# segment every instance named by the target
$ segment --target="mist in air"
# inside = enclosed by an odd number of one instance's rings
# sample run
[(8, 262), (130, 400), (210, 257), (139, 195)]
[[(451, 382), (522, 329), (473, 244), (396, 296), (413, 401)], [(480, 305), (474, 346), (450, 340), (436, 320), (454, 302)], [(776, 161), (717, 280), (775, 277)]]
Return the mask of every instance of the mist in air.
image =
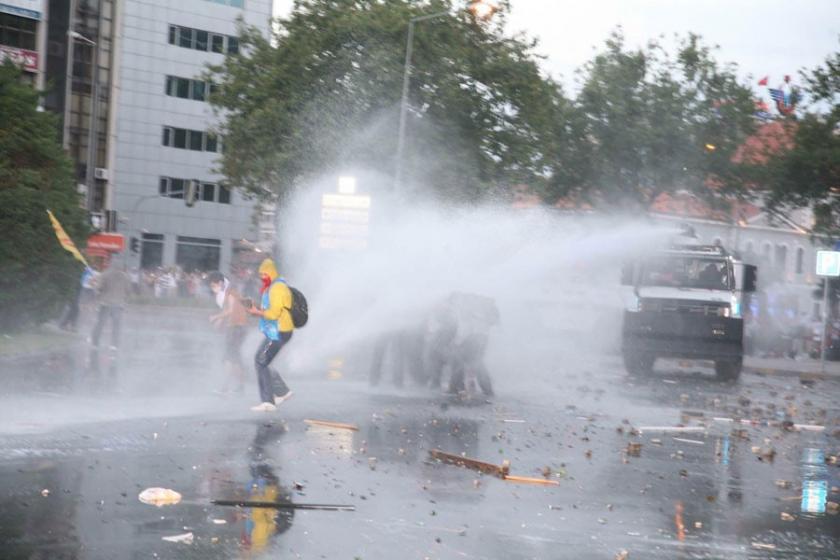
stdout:
[[(619, 287), (620, 261), (667, 239), (666, 229), (638, 220), (611, 218), (562, 212), (549, 208), (518, 209), (507, 203), (488, 203), (471, 206), (450, 206), (419, 196), (394, 197), (387, 177), (367, 185), (359, 184), (359, 193), (371, 195), (370, 222), (364, 250), (320, 249), (319, 238), (322, 193), (335, 193), (337, 177), (331, 175), (300, 190), (278, 213), (279, 260), (282, 273), (306, 294), (310, 304), (310, 323), (295, 335), (285, 360), (290, 371), (326, 369), (329, 360), (342, 359), (349, 374), (364, 374), (372, 345), (380, 335), (419, 325), (443, 298), (455, 291), (493, 297), (501, 312), (501, 325), (493, 331), (488, 352), (490, 372), (503, 387), (507, 376), (526, 363), (556, 370), (561, 353), (566, 368), (597, 356), (602, 352), (617, 349), (622, 305)], [(574, 356), (562, 351), (574, 347)]]

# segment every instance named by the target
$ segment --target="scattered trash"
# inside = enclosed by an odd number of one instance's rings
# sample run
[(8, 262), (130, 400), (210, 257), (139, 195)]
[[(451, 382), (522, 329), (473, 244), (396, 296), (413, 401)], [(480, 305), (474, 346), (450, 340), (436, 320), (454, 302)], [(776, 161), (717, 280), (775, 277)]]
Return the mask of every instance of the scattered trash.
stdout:
[(529, 484), (555, 486), (559, 486), (559, 482), (542, 478), (537, 478), (509, 475), (505, 474), (503, 477), (504, 480), (509, 482)]
[(438, 449), (433, 449), (428, 452), (432, 458), (445, 463), (472, 469), (481, 472), (503, 478), (510, 472), (510, 463), (506, 460), (500, 465), (498, 465), (444, 452)]
[(147, 489), (140, 493), (138, 497), (141, 502), (159, 507), (178, 504), (182, 498), (181, 494), (173, 490), (164, 488), (154, 487)]
[(654, 445), (662, 445), (662, 443), (661, 439), (655, 438), (654, 438), (650, 440), (650, 443)]
[(697, 445), (705, 445), (704, 441), (688, 439), (683, 438), (673, 437), (672, 439), (677, 442), (686, 443)]
[(753, 548), (761, 550), (774, 550), (776, 549), (776, 545), (765, 543), (757, 543), (755, 542), (751, 544)]
[(217, 525), (222, 525), (227, 524), (227, 521), (224, 519), (213, 519), (212, 522)]
[(328, 421), (311, 419), (305, 419), (303, 422), (311, 426), (326, 427), (349, 430), (353, 431), (357, 431), (360, 429), (355, 425), (351, 424)]
[(826, 512), (833, 515), (840, 513), (840, 505), (836, 502), (831, 501), (827, 501), (826, 504)]
[(786, 521), (793, 521), (797, 518), (796, 517), (786, 512), (781, 512), (781, 520)]
[(776, 480), (775, 483), (776, 486), (781, 489), (788, 489), (792, 487), (792, 485), (791, 481), (785, 480)]
[(50, 493), (49, 489), (44, 489), (41, 491), (41, 495), (44, 497), (48, 497)]
[(210, 500), (213, 505), (221, 506), (251, 508), (284, 509), (307, 510), (340, 511), (355, 511), (355, 505), (317, 504), (307, 504), (287, 502), (254, 501), (244, 500)]
[(503, 419), (502, 422), (505, 423), (524, 423), (527, 421), (520, 419)]
[(615, 555), (615, 560), (628, 560), (629, 556), (629, 552), (626, 550), (622, 550)]
[(632, 442), (626, 446), (626, 452), (628, 456), (636, 457), (640, 457), (642, 448), (642, 443)]
[(166, 537), (162, 537), (162, 540), (169, 542), (178, 543), (189, 544), (193, 544), (194, 540), (194, 536), (192, 532), (182, 534), (173, 536)]
[(697, 520), (694, 524), (694, 527), (697, 529), (702, 529), (703, 525), (702, 522), (698, 521)]
[(369, 457), (368, 460), (368, 465), (371, 470), (375, 470), (377, 465), (377, 458), (375, 457)]
[(638, 430), (640, 433), (649, 432), (672, 432), (695, 433), (702, 433), (706, 431), (706, 427), (698, 426), (693, 427), (689, 426), (646, 426), (644, 427), (639, 427)]

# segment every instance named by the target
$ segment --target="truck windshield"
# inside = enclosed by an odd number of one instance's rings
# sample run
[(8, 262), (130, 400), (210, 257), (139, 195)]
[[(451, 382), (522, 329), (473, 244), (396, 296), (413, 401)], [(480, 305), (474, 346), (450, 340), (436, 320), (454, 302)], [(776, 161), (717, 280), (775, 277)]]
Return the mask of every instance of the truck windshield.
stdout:
[(641, 279), (641, 286), (654, 286), (725, 290), (731, 290), (731, 280), (726, 260), (698, 257), (663, 256), (650, 259), (643, 263)]

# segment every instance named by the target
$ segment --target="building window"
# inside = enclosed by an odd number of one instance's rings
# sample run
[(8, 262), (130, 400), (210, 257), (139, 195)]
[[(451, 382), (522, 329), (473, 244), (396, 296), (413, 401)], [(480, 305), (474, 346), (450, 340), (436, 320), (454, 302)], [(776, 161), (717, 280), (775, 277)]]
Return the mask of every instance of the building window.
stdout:
[(239, 51), (239, 42), (237, 37), (214, 33), (204, 30), (200, 30), (182, 26), (170, 25), (168, 40), (169, 44), (206, 52), (237, 54)]
[[(231, 200), (230, 190), (215, 183), (209, 182), (200, 182), (198, 186), (197, 200), (208, 202), (216, 202), (224, 204), (230, 204)], [(190, 179), (167, 177), (161, 177), (159, 183), (159, 194), (165, 197), (183, 199)]]
[(164, 236), (161, 234), (142, 233), (141, 259), (140, 266), (143, 269), (153, 269), (162, 265), (163, 259)]
[(230, 6), (236, 8), (244, 8), (244, 0), (208, 0), (212, 3)]
[(30, 50), (36, 50), (36, 30), (37, 22), (36, 20), (5, 13), (0, 13), (0, 43), (7, 46)]
[(780, 272), (786, 272), (786, 267), (787, 245), (777, 245), (775, 249), (775, 260), (774, 258), (775, 265)]
[(214, 87), (200, 80), (191, 79), (174, 76), (166, 76), (166, 81), (165, 94), (170, 96), (201, 101), (205, 101), (208, 89), (212, 91)]
[(804, 274), (804, 253), (806, 252), (801, 247), (797, 249), (796, 256), (796, 274)]
[(214, 202), (215, 198), (216, 185), (213, 183), (202, 183), (200, 197), (201, 201)]
[(224, 36), (216, 34), (212, 34), (211, 39), (211, 51), (215, 53), (224, 53)]
[(221, 241), (217, 239), (212, 239), (178, 236), (176, 247), (176, 262), (184, 271), (192, 271), (197, 270), (202, 271), (219, 270), (221, 247)]
[(162, 144), (165, 146), (196, 151), (216, 152), (220, 151), (220, 145), (218, 137), (214, 134), (201, 131), (184, 129), (173, 127), (164, 127)]

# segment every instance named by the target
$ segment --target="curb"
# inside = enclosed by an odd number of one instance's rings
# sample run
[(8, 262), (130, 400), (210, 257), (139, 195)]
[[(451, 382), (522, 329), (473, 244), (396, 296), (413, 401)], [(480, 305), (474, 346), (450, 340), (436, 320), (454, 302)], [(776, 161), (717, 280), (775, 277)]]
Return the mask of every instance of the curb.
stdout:
[(743, 366), (744, 372), (756, 375), (780, 377), (797, 377), (804, 381), (840, 379), (840, 374), (826, 372), (812, 371), (807, 372), (785, 369), (775, 368)]

